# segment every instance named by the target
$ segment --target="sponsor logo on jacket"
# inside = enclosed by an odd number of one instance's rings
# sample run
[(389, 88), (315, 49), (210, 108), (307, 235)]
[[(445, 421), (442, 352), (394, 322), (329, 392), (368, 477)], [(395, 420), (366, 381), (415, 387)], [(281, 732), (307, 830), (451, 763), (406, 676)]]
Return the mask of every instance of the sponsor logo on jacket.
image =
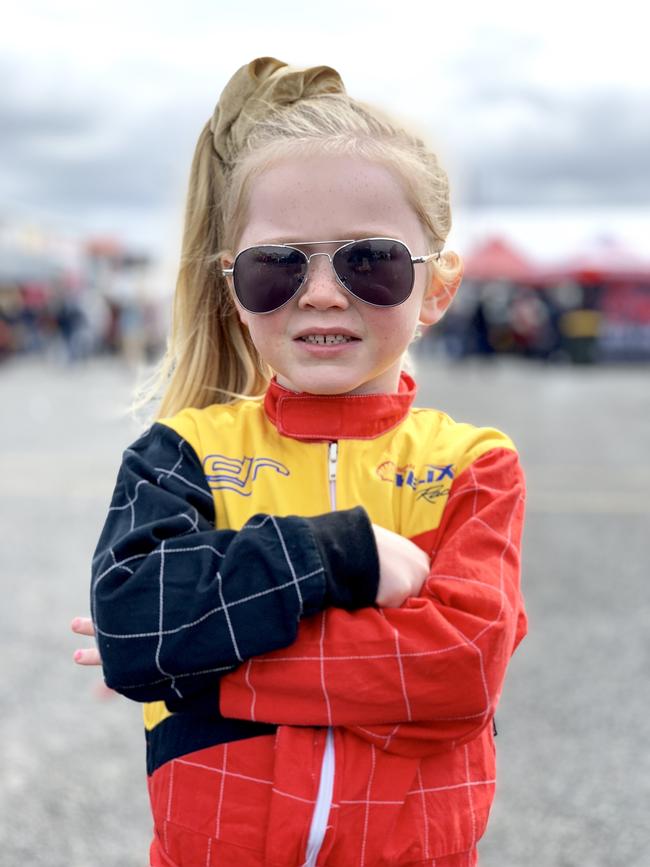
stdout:
[(212, 454), (205, 458), (203, 464), (207, 483), (212, 490), (228, 490), (246, 497), (251, 495), (254, 483), (262, 470), (271, 470), (282, 476), (290, 476), (290, 471), (286, 466), (275, 459), (264, 457), (252, 457), (234, 458), (219, 454)]
[(413, 464), (397, 465), (392, 461), (385, 461), (377, 467), (377, 475), (384, 481), (394, 484), (397, 489), (409, 488), (417, 493), (417, 499), (423, 499), (428, 502), (435, 502), (439, 497), (448, 495), (450, 485), (454, 478), (453, 464), (441, 465), (428, 464), (418, 467)]

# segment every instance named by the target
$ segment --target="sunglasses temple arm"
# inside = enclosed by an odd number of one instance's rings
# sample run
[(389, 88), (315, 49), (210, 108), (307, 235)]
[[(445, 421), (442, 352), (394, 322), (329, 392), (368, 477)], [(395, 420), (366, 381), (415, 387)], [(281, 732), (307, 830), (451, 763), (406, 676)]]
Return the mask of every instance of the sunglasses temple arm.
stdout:
[(437, 253), (432, 253), (424, 256), (412, 257), (412, 262), (415, 264), (425, 263), (430, 261), (432, 259), (439, 261), (441, 257), (439, 252), (435, 252)]

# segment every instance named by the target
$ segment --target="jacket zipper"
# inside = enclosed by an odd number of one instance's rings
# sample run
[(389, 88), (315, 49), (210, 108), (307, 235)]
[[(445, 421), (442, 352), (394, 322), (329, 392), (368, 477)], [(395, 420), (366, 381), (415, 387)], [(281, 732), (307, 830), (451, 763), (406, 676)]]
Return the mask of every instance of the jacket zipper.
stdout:
[(332, 511), (336, 510), (336, 479), (337, 471), (338, 449), (338, 442), (334, 441), (329, 443), (328, 450), (328, 470), (330, 497), (330, 506)]
[(327, 826), (327, 821), (331, 807), (333, 795), (334, 767), (334, 751), (333, 732), (332, 728), (328, 726), (324, 753), (322, 760), (320, 782), (309, 834), (305, 861), (303, 867), (315, 867), (318, 855), (322, 846)]
[[(332, 806), (335, 762), (333, 728), (327, 727), (325, 747), (322, 761), (319, 787), (311, 824), (304, 867), (315, 867), (318, 855), (322, 846), (327, 827), (327, 820)], [(331, 510), (336, 510), (336, 482), (338, 451), (338, 441), (328, 443), (328, 473)]]

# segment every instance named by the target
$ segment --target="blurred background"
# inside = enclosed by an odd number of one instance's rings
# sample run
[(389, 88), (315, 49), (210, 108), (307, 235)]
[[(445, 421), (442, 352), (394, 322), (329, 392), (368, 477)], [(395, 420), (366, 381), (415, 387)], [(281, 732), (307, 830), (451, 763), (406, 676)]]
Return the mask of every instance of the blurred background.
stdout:
[(230, 75), (255, 56), (272, 55), (298, 65), (330, 64), (339, 70), (350, 93), (397, 116), (432, 142), (450, 176), (454, 225), (447, 244), (465, 260), (464, 284), (450, 312), (413, 349), (422, 405), (434, 405), (460, 420), (503, 428), (516, 440), (527, 472), (529, 491), (523, 581), (532, 630), (514, 658), (497, 717), (500, 770), (493, 816), (480, 849), (482, 867), (570, 866), (649, 867), (648, 681), (650, 416), (650, 82), (646, 30), (633, 0), (621, 0), (605, 14), (592, 4), (556, 1), (524, 9), (514, 2), (435, 4), (333, 1), (314, 8), (286, 0), (237, 6), (221, 2), (113, 2), (110, 7), (70, 0), (34, 0), (5, 13), (0, 37), (0, 512), (3, 530), (0, 566), (5, 604), (0, 612), (1, 692), (0, 846), (12, 865), (128, 867), (145, 864), (149, 830), (139, 709), (102, 691), (98, 674), (73, 668), (69, 619), (87, 611), (89, 563), (103, 522), (122, 450), (145, 425), (126, 411), (134, 387), (163, 351), (177, 267), (185, 189), (196, 138)]

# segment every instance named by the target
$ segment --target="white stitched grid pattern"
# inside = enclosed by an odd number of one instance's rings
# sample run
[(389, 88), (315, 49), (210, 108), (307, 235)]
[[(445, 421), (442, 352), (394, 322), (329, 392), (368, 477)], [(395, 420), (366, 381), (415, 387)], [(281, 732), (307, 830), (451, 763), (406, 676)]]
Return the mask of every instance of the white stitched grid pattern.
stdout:
[[(91, 609), (108, 684), (141, 700), (157, 700), (171, 694), (179, 698), (207, 686), (206, 678), (228, 670), (256, 654), (291, 643), (300, 617), (324, 603), (325, 570), (305, 519), (254, 515), (239, 531), (215, 529), (214, 505), (199, 459), (189, 444), (168, 427), (156, 424), (125, 452), (108, 515), (93, 561)], [(304, 534), (304, 543), (287, 545), (283, 527)], [(249, 564), (244, 577), (238, 567), (243, 561)], [(186, 679), (181, 691), (179, 679)]]

